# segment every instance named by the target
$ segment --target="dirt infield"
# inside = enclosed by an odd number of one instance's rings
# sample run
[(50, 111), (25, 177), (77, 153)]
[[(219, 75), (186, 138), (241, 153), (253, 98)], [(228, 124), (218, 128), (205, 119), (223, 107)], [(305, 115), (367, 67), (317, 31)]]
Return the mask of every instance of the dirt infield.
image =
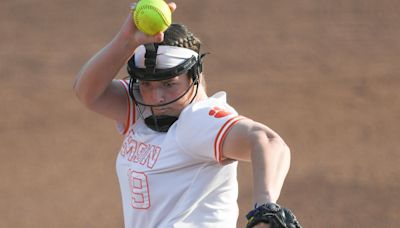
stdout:
[[(204, 65), (210, 94), (220, 90), (228, 91), (229, 101), (241, 114), (263, 122), (281, 134), (292, 149), (292, 166), (278, 202), (293, 209), (304, 227), (399, 227), (400, 201), (400, 151), (399, 147), (400, 107), (400, 2), (395, 0), (331, 0), (273, 1), (257, 0), (246, 3), (242, 1), (180, 0), (173, 20), (187, 24), (204, 42), (204, 51), (211, 52)], [(129, 1), (114, 2), (101, 0), (53, 1), (3, 0), (0, 9), (0, 117), (0, 179), (0, 227), (18, 228), (23, 227), (123, 227), (119, 188), (115, 172), (115, 157), (122, 139), (117, 133), (113, 122), (84, 109), (73, 95), (72, 86), (75, 75), (88, 58), (111, 39), (126, 16)], [(251, 208), (250, 165), (240, 163), (240, 215), (238, 227), (244, 227), (244, 214)]]

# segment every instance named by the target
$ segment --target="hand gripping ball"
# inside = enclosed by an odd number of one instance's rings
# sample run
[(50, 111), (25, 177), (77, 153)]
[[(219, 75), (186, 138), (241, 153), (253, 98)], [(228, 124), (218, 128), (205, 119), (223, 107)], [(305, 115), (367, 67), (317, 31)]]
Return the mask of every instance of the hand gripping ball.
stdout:
[(171, 17), (171, 11), (167, 3), (163, 0), (140, 0), (137, 4), (134, 11), (132, 12), (134, 21), (138, 29), (148, 35), (154, 35), (158, 33), (166, 30), (170, 25), (172, 20)]

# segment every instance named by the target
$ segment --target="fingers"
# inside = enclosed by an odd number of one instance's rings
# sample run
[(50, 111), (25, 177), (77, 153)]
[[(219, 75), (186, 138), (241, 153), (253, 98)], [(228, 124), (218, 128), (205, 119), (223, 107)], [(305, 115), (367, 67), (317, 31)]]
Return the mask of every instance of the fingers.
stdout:
[(176, 10), (177, 6), (174, 2), (170, 2), (169, 4), (168, 2), (169, 9), (170, 7), (171, 12), (174, 12)]
[(160, 32), (151, 37), (154, 39), (154, 43), (159, 43), (163, 41), (164, 39), (164, 33), (162, 32)]
[[(161, 43), (164, 39), (164, 33), (162, 32), (160, 32), (154, 35), (148, 35), (137, 29), (136, 25), (134, 23), (133, 25), (135, 30), (132, 32), (135, 33), (135, 39), (140, 43)], [(175, 3), (174, 2), (171, 2), (167, 4), (170, 9), (172, 13), (173, 12), (175, 11), (177, 7)], [(135, 10), (135, 9), (137, 5), (137, 2), (136, 2), (129, 4), (130, 10), (132, 12)], [(128, 21), (129, 19), (131, 24), (133, 20), (132, 17), (132, 13), (131, 13), (128, 16)]]
[[(177, 7), (176, 3), (172, 2), (171, 2), (169, 3), (168, 4), (169, 7), (172, 13), (173, 12), (175, 11)], [(133, 10), (134, 10), (137, 4), (137, 2), (132, 3), (130, 5), (130, 9)]]
[(130, 5), (130, 9), (133, 10), (136, 8), (137, 2), (132, 3)]

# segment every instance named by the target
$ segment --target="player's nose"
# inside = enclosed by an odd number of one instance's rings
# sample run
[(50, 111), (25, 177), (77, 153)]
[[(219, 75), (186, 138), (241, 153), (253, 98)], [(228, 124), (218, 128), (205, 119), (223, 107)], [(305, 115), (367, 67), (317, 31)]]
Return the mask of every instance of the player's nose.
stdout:
[(161, 104), (165, 103), (166, 99), (165, 98), (165, 92), (160, 88), (155, 88), (154, 90), (153, 88), (152, 94), (153, 102), (154, 100), (155, 104)]

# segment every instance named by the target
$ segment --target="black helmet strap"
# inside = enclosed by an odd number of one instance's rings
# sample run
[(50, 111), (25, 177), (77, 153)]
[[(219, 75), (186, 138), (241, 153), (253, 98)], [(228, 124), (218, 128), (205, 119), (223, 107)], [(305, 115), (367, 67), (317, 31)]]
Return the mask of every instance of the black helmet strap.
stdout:
[(144, 45), (146, 50), (144, 63), (146, 68), (146, 75), (152, 75), (156, 73), (156, 62), (157, 58), (158, 44), (150, 43), (151, 44), (146, 44)]

